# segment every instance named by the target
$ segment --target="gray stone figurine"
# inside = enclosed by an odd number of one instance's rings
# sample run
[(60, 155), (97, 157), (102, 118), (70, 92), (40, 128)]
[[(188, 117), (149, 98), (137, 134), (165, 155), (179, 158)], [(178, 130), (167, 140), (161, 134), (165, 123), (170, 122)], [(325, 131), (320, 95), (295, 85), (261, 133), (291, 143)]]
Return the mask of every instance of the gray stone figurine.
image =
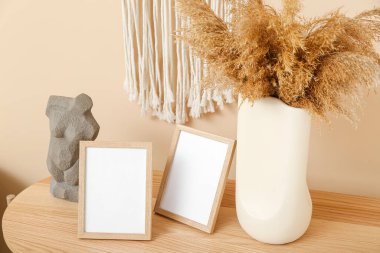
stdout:
[(58, 96), (50, 96), (46, 110), (46, 114), (50, 121), (50, 130), (51, 136), (47, 160), (47, 167), (52, 176), (50, 191), (55, 197), (75, 202), (78, 201), (79, 158), (79, 142), (82, 140), (95, 140), (99, 131), (99, 126), (92, 114), (91, 110), (93, 103), (90, 97), (85, 94), (81, 94), (74, 98)]

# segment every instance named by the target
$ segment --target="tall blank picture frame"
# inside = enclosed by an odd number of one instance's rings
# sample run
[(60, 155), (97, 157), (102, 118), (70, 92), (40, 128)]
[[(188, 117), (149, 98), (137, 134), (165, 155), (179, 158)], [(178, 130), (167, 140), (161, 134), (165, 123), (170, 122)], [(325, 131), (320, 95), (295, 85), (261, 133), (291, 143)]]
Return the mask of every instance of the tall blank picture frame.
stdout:
[(80, 142), (79, 188), (78, 219), (78, 237), (92, 239), (114, 239), (137, 240), (151, 240), (152, 204), (152, 147), (151, 143), (129, 142), (86, 142)]
[(235, 140), (230, 139), (211, 134), (180, 125), (178, 125), (174, 133), (170, 151), (160, 187), (154, 211), (159, 214), (181, 222), (199, 229), (208, 233), (212, 233), (214, 229), (231, 163), (235, 148)]

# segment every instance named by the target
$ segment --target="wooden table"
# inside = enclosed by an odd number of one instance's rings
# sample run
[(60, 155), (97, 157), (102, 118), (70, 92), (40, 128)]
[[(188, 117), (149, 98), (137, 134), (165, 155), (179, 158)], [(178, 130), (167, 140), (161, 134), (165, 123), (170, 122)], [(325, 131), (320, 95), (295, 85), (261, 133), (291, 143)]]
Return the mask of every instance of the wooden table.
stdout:
[[(13, 252), (110, 252), (114, 253), (123, 252), (240, 252), (364, 252), (380, 252), (380, 199), (362, 197), (331, 193), (312, 191), (312, 196), (314, 205), (312, 222), (306, 234), (296, 242), (285, 245), (269, 245), (258, 242), (249, 237), (239, 226), (234, 207), (234, 181), (228, 181), (214, 234), (210, 235), (185, 225), (157, 215), (153, 215), (153, 240), (148, 242), (134, 241), (96, 240), (77, 239), (77, 204), (53, 198), (49, 192), (49, 179), (35, 184), (25, 190), (15, 198), (5, 212), (3, 219), (3, 230), (6, 243)], [(154, 173), (154, 195), (156, 195), (158, 187), (162, 175), (159, 171)]]

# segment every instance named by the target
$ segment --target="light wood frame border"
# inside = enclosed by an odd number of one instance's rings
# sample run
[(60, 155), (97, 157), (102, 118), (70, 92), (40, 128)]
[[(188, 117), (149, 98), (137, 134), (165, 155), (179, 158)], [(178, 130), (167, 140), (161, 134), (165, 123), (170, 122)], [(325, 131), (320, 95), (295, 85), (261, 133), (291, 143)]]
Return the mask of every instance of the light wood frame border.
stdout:
[[(235, 140), (230, 139), (205, 132), (181, 125), (177, 125), (174, 133), (172, 139), (171, 147), (169, 153), (167, 161), (158, 193), (157, 198), (155, 205), (154, 212), (172, 219), (183, 223), (201, 230), (208, 233), (212, 233), (214, 230), (225, 187), (236, 144)], [(179, 138), (181, 131), (183, 131), (217, 141), (228, 144), (228, 148), (223, 166), (222, 172), (219, 181), (217, 190), (212, 208), (210, 217), (207, 225), (202, 224), (166, 210), (160, 208), (161, 200), (165, 190), (167, 179), (171, 169)]]
[[(151, 240), (152, 232), (152, 185), (153, 181), (152, 160), (152, 144), (147, 142), (116, 142), (94, 141), (81, 141), (80, 144), (79, 176), (79, 190), (78, 213), (78, 238), (95, 239), (109, 239), (132, 240)], [(85, 232), (85, 196), (86, 156), (86, 150), (88, 147), (109, 148), (139, 148), (147, 150), (146, 171), (146, 203), (145, 226), (145, 234), (136, 234), (114, 233), (101, 233)]]

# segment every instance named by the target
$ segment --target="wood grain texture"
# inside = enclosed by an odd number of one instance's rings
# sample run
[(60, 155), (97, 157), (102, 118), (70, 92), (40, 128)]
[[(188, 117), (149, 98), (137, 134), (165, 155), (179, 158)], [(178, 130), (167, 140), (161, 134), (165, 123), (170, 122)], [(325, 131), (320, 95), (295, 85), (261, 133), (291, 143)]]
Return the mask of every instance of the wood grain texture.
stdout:
[[(342, 222), (346, 222), (356, 224), (379, 226), (380, 228), (380, 198), (367, 197), (320, 191), (312, 190), (310, 191), (313, 204), (313, 218)], [(226, 207), (235, 208), (235, 180), (227, 180), (221, 206)], [(154, 170), (153, 189), (153, 196), (156, 197), (159, 188), (163, 171)]]
[[(281, 246), (263, 244), (252, 239), (239, 226), (233, 206), (234, 200), (234, 181), (228, 181), (225, 194), (219, 214), (214, 233), (210, 235), (188, 226), (158, 215), (153, 215), (152, 241), (85, 240), (77, 238), (77, 204), (54, 198), (49, 193), (48, 179), (28, 188), (18, 195), (6, 210), (3, 219), (3, 230), (5, 239), (12, 252), (120, 252), (243, 252), (257, 253), (262, 252), (368, 252), (380, 252), (380, 199), (354, 196), (316, 191), (312, 191), (312, 195), (314, 206), (312, 222), (306, 234), (296, 242)], [(162, 174), (162, 172), (154, 172), (153, 195), (156, 196)]]

